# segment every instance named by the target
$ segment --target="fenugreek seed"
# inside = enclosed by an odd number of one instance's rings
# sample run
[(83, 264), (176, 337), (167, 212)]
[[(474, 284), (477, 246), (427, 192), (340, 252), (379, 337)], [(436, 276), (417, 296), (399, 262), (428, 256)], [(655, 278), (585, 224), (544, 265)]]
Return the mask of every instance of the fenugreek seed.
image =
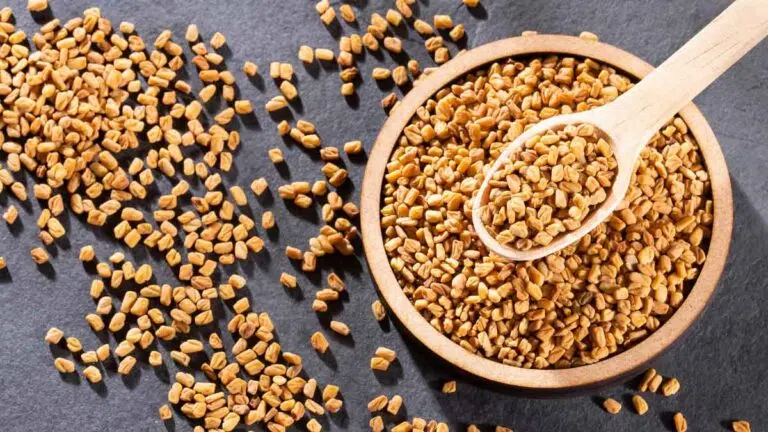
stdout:
[(599, 37), (595, 34), (591, 32), (585, 31), (584, 31), (579, 34), (579, 38), (584, 39), (590, 41), (599, 41)]
[(638, 391), (643, 392), (648, 391), (648, 387), (651, 381), (657, 374), (656, 370), (650, 367), (644, 374), (638, 386)]
[(322, 426), (318, 421), (317, 419), (313, 418), (306, 423), (306, 427), (309, 432), (321, 432), (322, 430)]
[(382, 303), (378, 300), (377, 300), (372, 303), (371, 308), (374, 316), (377, 321), (381, 321), (385, 319), (386, 315), (386, 311)]
[(388, 402), (388, 398), (384, 395), (379, 395), (368, 402), (367, 406), (368, 412), (376, 412), (384, 410), (387, 406)]
[(197, 41), (199, 38), (199, 32), (198, 27), (194, 24), (190, 24), (187, 28), (185, 34), (185, 40), (192, 43)]
[(413, 24), (414, 28), (417, 32), (423, 36), (428, 36), (434, 33), (433, 27), (429, 24), (421, 19), (416, 19)]
[(480, 0), (463, 0), (463, 3), (468, 7), (473, 8), (479, 6), (480, 2)]
[(294, 276), (287, 273), (283, 272), (280, 277), (280, 283), (287, 288), (288, 288), (292, 289), (297, 287), (297, 278)]
[(738, 421), (733, 421), (731, 425), (732, 427), (732, 431), (735, 432), (751, 432), (751, 426), (749, 422), (745, 420), (736, 420)]
[(670, 378), (663, 383), (661, 387), (662, 393), (665, 397), (669, 397), (674, 395), (680, 390), (680, 385), (679, 381), (675, 378)]
[(403, 398), (399, 395), (394, 395), (391, 399), (387, 405), (386, 409), (389, 414), (394, 415), (398, 414), (403, 403)]
[(94, 383), (98, 383), (102, 381), (102, 375), (100, 371), (97, 367), (93, 366), (87, 366), (83, 371), (84, 376), (89, 382)]
[(639, 395), (633, 395), (632, 400), (633, 405), (637, 414), (639, 415), (643, 415), (647, 412), (649, 407), (647, 403), (643, 397)]
[(3, 217), (7, 224), (11, 225), (14, 224), (18, 217), (18, 211), (15, 206), (11, 205), (6, 210), (3, 215)]
[(370, 365), (371, 369), (381, 371), (387, 371), (390, 365), (390, 362), (383, 358), (379, 357), (372, 357), (370, 363)]
[(342, 96), (352, 96), (355, 92), (355, 87), (353, 83), (349, 82), (345, 83), (343, 83), (340, 88), (340, 92)]
[(336, 16), (335, 9), (334, 11), (333, 7), (329, 7), (320, 17), (322, 22), (326, 25), (329, 25), (335, 20)]
[(372, 78), (375, 80), (384, 80), (389, 79), (391, 75), (391, 71), (389, 69), (385, 68), (378, 67), (373, 69), (372, 74)]
[(234, 104), (234, 108), (236, 113), (242, 115), (252, 113), (253, 109), (251, 102), (248, 100), (237, 100)]
[(681, 412), (676, 412), (673, 416), (673, 421), (675, 429), (676, 432), (687, 432), (688, 428), (687, 421)]
[(271, 99), (266, 103), (265, 108), (268, 112), (273, 112), (282, 109), (286, 108), (288, 106), (288, 102), (284, 96), (276, 96)]
[(339, 11), (341, 16), (343, 20), (349, 23), (352, 23), (356, 21), (356, 15), (354, 11), (351, 6), (347, 4), (344, 4), (339, 7)]
[(342, 409), (343, 405), (343, 401), (334, 398), (329, 400), (325, 402), (325, 406), (329, 413), (336, 413), (340, 411)]
[(158, 410), (159, 418), (164, 421), (169, 420), (173, 417), (172, 411), (168, 405), (169, 404), (163, 404)]
[(296, 260), (302, 259), (302, 251), (299, 249), (295, 247), (291, 246), (287, 246), (285, 250), (285, 254), (289, 259)]
[(318, 60), (323, 61), (333, 61), (334, 57), (334, 54), (332, 50), (323, 48), (319, 48), (315, 49), (315, 56)]
[(255, 63), (248, 61), (246, 61), (243, 66), (243, 71), (247, 76), (251, 77), (255, 76), (258, 72), (258, 67)]
[(53, 345), (57, 345), (62, 339), (64, 335), (63, 331), (57, 328), (53, 327), (48, 330), (46, 334), (45, 339), (46, 342)]
[(216, 32), (212, 37), (210, 43), (210, 44), (214, 49), (218, 49), (222, 47), (226, 42), (226, 38), (222, 33), (218, 32)]
[(45, 249), (38, 247), (39, 248), (34, 248), (30, 251), (32, 258), (36, 264), (41, 265), (47, 263), (49, 259), (49, 257)]
[(273, 228), (275, 225), (275, 219), (273, 214), (271, 211), (267, 211), (262, 214), (261, 227), (268, 230)]
[(157, 367), (163, 364), (162, 356), (159, 351), (155, 351), (154, 350), (150, 352), (148, 361), (151, 366)]
[(59, 357), (54, 360), (54, 365), (57, 370), (61, 373), (73, 373), (75, 370), (75, 363), (70, 360), (63, 358)]
[(320, 353), (323, 354), (326, 352), (329, 347), (329, 343), (325, 337), (322, 333), (318, 331), (313, 334), (310, 339), (310, 342), (313, 348)]
[(662, 383), (663, 379), (663, 378), (660, 374), (656, 374), (658, 375), (653, 376), (648, 385), (648, 391), (654, 393), (658, 390)]
[(306, 45), (303, 45), (299, 48), (298, 55), (299, 60), (306, 64), (310, 64), (314, 62), (314, 52), (312, 48)]
[(450, 36), (453, 41), (458, 41), (463, 38), (465, 34), (465, 30), (463, 24), (457, 24), (449, 33)]
[(312, 310), (316, 312), (325, 312), (328, 310), (328, 306), (326, 302), (322, 300), (316, 299), (314, 299), (312, 305)]
[(279, 164), (284, 162), (284, 159), (283, 154), (281, 149), (277, 148), (273, 148), (268, 151), (268, 155), (270, 160), (273, 164)]
[(344, 336), (348, 336), (350, 334), (350, 330), (348, 326), (342, 322), (340, 321), (333, 320), (330, 322), (330, 326), (333, 331), (339, 334)]
[(27, 9), (31, 12), (40, 12), (44, 11), (49, 8), (48, 7), (48, 1), (46, 0), (28, 0), (27, 7)]
[(391, 363), (395, 361), (396, 359), (396, 353), (395, 351), (385, 347), (378, 347), (375, 352), (375, 356), (383, 358)]
[(621, 403), (612, 398), (608, 398), (603, 401), (603, 406), (606, 411), (607, 412), (611, 414), (617, 414), (621, 411), (622, 407)]
[(384, 37), (384, 48), (393, 53), (402, 53), (402, 42), (399, 38), (395, 37)]
[(132, 370), (136, 363), (136, 359), (132, 356), (127, 356), (121, 360), (118, 366), (118, 373), (122, 375), (128, 375)]
[(392, 73), (392, 78), (396, 85), (401, 86), (405, 85), (409, 81), (406, 67), (401, 65), (395, 68)]
[(446, 29), (450, 29), (454, 26), (451, 17), (448, 15), (435, 15), (433, 18), (433, 23), (435, 28), (439, 30)]
[(370, 426), (372, 432), (383, 432), (385, 429), (383, 418), (380, 416), (376, 416), (372, 418), (371, 418), (369, 422), (369, 428)]

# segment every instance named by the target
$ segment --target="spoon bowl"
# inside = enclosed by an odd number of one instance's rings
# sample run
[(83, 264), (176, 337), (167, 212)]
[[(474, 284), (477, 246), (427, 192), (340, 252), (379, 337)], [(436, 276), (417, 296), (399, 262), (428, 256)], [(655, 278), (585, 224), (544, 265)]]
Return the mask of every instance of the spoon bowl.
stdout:
[[(473, 226), (481, 241), (493, 252), (510, 260), (517, 261), (528, 261), (544, 257), (560, 250), (574, 243), (597, 227), (600, 223), (609, 218), (623, 200), (630, 183), (636, 161), (642, 148), (621, 150), (611, 135), (604, 127), (610, 127), (609, 122), (605, 122), (606, 117), (601, 107), (591, 111), (560, 115), (546, 119), (529, 128), (509, 144), (487, 172), (484, 180), (473, 202), (472, 213)], [(591, 211), (582, 221), (578, 229), (557, 235), (549, 244), (524, 250), (517, 249), (498, 242), (488, 231), (481, 219), (483, 208), (488, 202), (490, 195), (490, 182), (493, 174), (507, 164), (514, 153), (527, 141), (550, 130), (558, 131), (570, 125), (590, 124), (595, 127), (599, 136), (607, 141), (612, 148), (618, 164), (617, 174), (604, 201)]]

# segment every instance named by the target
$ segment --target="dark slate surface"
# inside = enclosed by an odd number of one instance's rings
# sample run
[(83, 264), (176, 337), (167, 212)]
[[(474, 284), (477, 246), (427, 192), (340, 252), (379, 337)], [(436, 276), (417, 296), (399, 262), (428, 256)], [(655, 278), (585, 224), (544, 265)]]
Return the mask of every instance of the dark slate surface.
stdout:
[[(732, 173), (735, 214), (734, 238), (726, 270), (712, 305), (685, 339), (653, 363), (661, 372), (679, 377), (683, 390), (671, 400), (649, 395), (650, 413), (640, 418), (625, 409), (618, 417), (605, 414), (596, 403), (599, 397), (614, 396), (629, 404), (630, 387), (621, 384), (574, 398), (534, 399), (461, 376), (429, 354), (390, 323), (382, 326), (372, 319), (369, 306), (377, 296), (362, 255), (340, 263), (350, 292), (334, 315), (351, 325), (353, 337), (347, 342), (331, 334), (332, 355), (321, 360), (308, 346), (309, 335), (327, 322), (310, 311), (311, 296), (319, 281), (300, 275), (300, 291), (289, 295), (276, 281), (283, 270), (296, 272), (281, 252), (286, 244), (303, 244), (317, 229), (312, 218), (295, 218), (280, 200), (265, 203), (276, 213), (280, 232), (268, 241), (269, 252), (238, 269), (247, 276), (254, 307), (272, 313), (284, 348), (304, 355), (306, 371), (321, 381), (341, 384), (346, 407), (344, 414), (331, 416), (326, 429), (360, 431), (367, 427), (366, 401), (379, 393), (401, 393), (406, 401), (403, 415), (447, 420), (455, 430), (466, 424), (507, 425), (518, 431), (650, 431), (670, 429), (672, 412), (684, 411), (692, 430), (724, 430), (731, 418), (748, 418), (756, 431), (768, 428), (766, 377), (768, 306), (764, 297), (768, 263), (768, 201), (766, 197), (768, 150), (765, 143), (768, 66), (768, 44), (763, 43), (696, 100), (719, 138)], [(53, 249), (52, 265), (37, 269), (30, 258), (29, 249), (37, 245), (35, 221), (38, 203), (22, 207), (20, 222), (12, 230), (0, 223), (0, 248), (10, 270), (0, 275), (0, 414), (4, 431), (54, 430), (81, 431), (191, 429), (177, 414), (175, 424), (162, 425), (156, 410), (166, 400), (168, 372), (157, 372), (143, 362), (129, 379), (108, 371), (104, 384), (94, 387), (79, 379), (63, 379), (52, 366), (53, 352), (42, 340), (47, 329), (54, 325), (80, 337), (86, 347), (93, 350), (99, 342), (82, 317), (94, 307), (87, 290), (91, 276), (76, 259), (78, 249), (92, 242), (102, 259), (120, 247), (73, 217), (65, 220), (70, 238)], [(228, 64), (237, 77), (242, 95), (255, 101), (258, 123), (241, 125), (244, 143), (229, 181), (246, 186), (257, 176), (267, 176), (274, 190), (283, 178), (310, 180), (320, 178), (320, 161), (300, 148), (282, 143), (274, 133), (274, 122), (261, 108), (267, 98), (278, 94), (271, 78), (248, 80), (239, 72), (244, 60), (254, 60), (265, 73), (271, 60), (296, 61), (298, 45), (336, 47), (337, 30), (329, 32), (319, 21), (310, 1), (113, 1), (53, 0), (53, 13), (63, 21), (96, 4), (116, 24), (125, 19), (134, 22), (139, 33), (151, 41), (163, 28), (171, 28), (179, 41), (187, 24), (195, 21), (207, 40), (217, 30), (228, 37)], [(541, 32), (574, 34), (589, 29), (602, 38), (657, 65), (728, 4), (726, 0), (666, 1), (483, 1), (484, 8), (470, 12), (457, 0), (418, 0), (420, 15), (430, 21), (433, 13), (449, 13), (467, 28), (468, 47), (533, 29)], [(385, 116), (377, 105), (383, 94), (369, 78), (372, 67), (393, 64), (391, 57), (368, 55), (361, 64), (365, 83), (350, 107), (340, 96), (336, 69), (297, 67), (301, 101), (294, 114), (316, 122), (324, 142), (338, 145), (350, 139), (362, 139), (368, 151)], [(396, 349), (400, 359), (387, 374), (377, 377), (368, 369), (368, 360), (378, 344)], [(12, 1), (20, 28), (32, 35), (36, 28), (22, 1)], [(409, 29), (405, 49), (425, 64), (429, 64), (419, 36)], [(280, 172), (266, 160), (266, 150), (275, 145), (285, 150), (288, 166)], [(357, 0), (364, 13), (385, 12), (392, 0)], [(346, 161), (355, 184), (359, 186), (365, 161)], [(458, 377), (458, 393), (444, 396), (439, 390), (442, 381)], [(156, 267), (160, 280), (172, 280), (163, 264)], [(252, 199), (252, 212), (259, 217), (265, 206)], [(15, 202), (4, 193), (0, 200), (1, 208)], [(147, 254), (135, 252), (131, 259), (143, 263)], [(347, 195), (357, 198), (358, 186), (347, 188)]]

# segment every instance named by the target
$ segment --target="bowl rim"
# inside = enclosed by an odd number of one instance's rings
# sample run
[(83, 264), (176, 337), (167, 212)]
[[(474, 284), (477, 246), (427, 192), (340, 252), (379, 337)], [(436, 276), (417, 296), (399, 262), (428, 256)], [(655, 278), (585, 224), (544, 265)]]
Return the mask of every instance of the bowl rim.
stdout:
[(507, 38), (483, 45), (466, 52), (441, 66), (407, 94), (383, 125), (370, 154), (365, 170), (361, 193), (361, 223), (363, 244), (368, 264), (379, 291), (395, 316), (412, 335), (438, 356), (459, 368), (474, 375), (497, 383), (530, 390), (568, 390), (603, 385), (634, 372), (661, 353), (685, 333), (703, 311), (716, 288), (727, 258), (731, 237), (733, 217), (732, 191), (726, 162), (716, 137), (702, 114), (692, 102), (679, 112), (699, 144), (710, 178), (714, 204), (714, 220), (707, 258), (693, 287), (683, 303), (667, 322), (640, 343), (623, 352), (594, 364), (564, 369), (526, 369), (503, 364), (468, 352), (432, 327), (416, 310), (403, 292), (389, 264), (380, 227), (380, 200), (386, 165), (401, 132), (421, 105), (438, 90), (478, 67), (509, 57), (552, 54), (569, 55), (593, 59), (639, 79), (651, 72), (654, 67), (632, 54), (609, 44), (563, 35), (533, 35)]

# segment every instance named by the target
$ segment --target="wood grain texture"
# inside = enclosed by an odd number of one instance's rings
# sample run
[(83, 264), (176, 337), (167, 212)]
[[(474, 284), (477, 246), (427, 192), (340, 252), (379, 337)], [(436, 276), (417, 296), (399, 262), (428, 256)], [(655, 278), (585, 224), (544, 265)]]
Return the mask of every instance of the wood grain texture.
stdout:
[(560, 370), (535, 370), (512, 367), (469, 353), (436, 330), (417, 312), (401, 289), (391, 268), (384, 248), (380, 223), (381, 188), (387, 162), (401, 132), (419, 107), (436, 91), (468, 72), (496, 60), (542, 53), (554, 53), (588, 57), (615, 67), (636, 78), (641, 78), (653, 71), (653, 67), (630, 53), (604, 43), (583, 40), (575, 37), (555, 35), (538, 35), (499, 40), (474, 49), (445, 64), (408, 94), (383, 126), (372, 151), (366, 168), (361, 195), (361, 225), (366, 257), (374, 279), (384, 299), (397, 317), (412, 335), (437, 355), (459, 368), (484, 379), (524, 389), (563, 391), (603, 385), (635, 372), (675, 342), (693, 323), (705, 308), (717, 285), (729, 250), (733, 219), (733, 206), (728, 169), (716, 138), (700, 111), (692, 104), (686, 105), (680, 112), (700, 146), (711, 178), (714, 203), (714, 226), (707, 259), (699, 277), (682, 306), (662, 327), (636, 346), (608, 359), (592, 365)]

